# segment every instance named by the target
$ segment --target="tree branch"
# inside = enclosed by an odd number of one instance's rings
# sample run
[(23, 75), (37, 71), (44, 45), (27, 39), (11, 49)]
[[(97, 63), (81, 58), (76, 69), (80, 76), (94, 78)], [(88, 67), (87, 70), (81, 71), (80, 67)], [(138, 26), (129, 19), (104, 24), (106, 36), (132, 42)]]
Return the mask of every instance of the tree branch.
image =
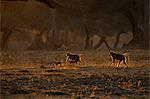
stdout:
[(62, 4), (57, 2), (53, 0), (36, 0), (45, 4), (51, 8), (56, 8), (58, 6), (62, 6)]

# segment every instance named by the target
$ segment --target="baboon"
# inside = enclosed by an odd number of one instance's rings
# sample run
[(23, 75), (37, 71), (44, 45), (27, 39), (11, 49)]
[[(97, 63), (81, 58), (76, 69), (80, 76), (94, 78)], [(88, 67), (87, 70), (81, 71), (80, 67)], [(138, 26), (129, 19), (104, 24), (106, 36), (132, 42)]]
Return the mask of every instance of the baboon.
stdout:
[(56, 61), (54, 62), (55, 66), (59, 66), (57, 65), (62, 66), (61, 63), (62, 65), (61, 61), (58, 62)]
[(42, 64), (40, 67), (41, 68), (45, 68)]
[(67, 53), (66, 57), (67, 55), (66, 62), (74, 63), (76, 63), (80, 62), (81, 63), (79, 55), (74, 55), (70, 53)]
[(113, 62), (115, 66), (115, 60), (119, 60), (118, 66), (118, 68), (120, 64), (123, 60), (123, 62), (126, 66), (128, 69), (128, 67), (125, 61), (126, 57), (124, 55), (115, 53), (111, 51), (110, 53), (109, 53), (112, 59), (112, 61), (110, 65), (109, 64), (109, 68), (110, 66)]

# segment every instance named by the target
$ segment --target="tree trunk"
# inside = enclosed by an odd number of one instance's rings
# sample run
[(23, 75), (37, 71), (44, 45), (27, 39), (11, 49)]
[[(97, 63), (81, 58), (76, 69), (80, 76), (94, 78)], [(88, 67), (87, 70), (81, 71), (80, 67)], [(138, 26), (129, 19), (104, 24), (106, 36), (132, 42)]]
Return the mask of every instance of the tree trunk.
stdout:
[(52, 49), (54, 50), (58, 48), (58, 44), (59, 42), (58, 37), (59, 39), (59, 34), (57, 30), (56, 16), (56, 9), (53, 9), (52, 12), (52, 42), (51, 43), (53, 44), (53, 48)]
[(98, 45), (97, 43), (94, 47), (94, 49), (100, 48), (99, 47), (104, 43), (109, 50), (111, 50), (111, 49), (107, 42), (105, 37), (101, 36), (101, 38), (98, 43)]
[(149, 39), (149, 34), (150, 30), (149, 32), (150, 19), (150, 15), (149, 11), (150, 11), (149, 7), (150, 1), (148, 0), (144, 0), (145, 4), (144, 2), (145, 6), (144, 10), (145, 8), (144, 13), (145, 13), (144, 16), (144, 29), (147, 34), (147, 35)]
[(1, 45), (1, 49), (3, 50), (7, 49), (8, 45), (8, 39), (11, 34), (12, 34), (12, 30), (2, 29), (2, 32), (4, 32), (2, 36)]
[(113, 48), (116, 49), (118, 46), (120, 39), (120, 35), (127, 32), (122, 31), (120, 32), (117, 33), (117, 34), (115, 43)]
[(58, 4), (58, 0), (57, 2), (54, 0), (36, 0), (45, 4), (49, 7), (54, 9), (58, 6), (62, 6), (59, 2)]
[(148, 48), (148, 38), (147, 40), (148, 37), (143, 34), (147, 34), (145, 33), (144, 32), (141, 28), (140, 28), (137, 20), (133, 15), (131, 12), (127, 11), (125, 11), (124, 14), (128, 19), (130, 23), (132, 28), (133, 38), (127, 45), (126, 48), (138, 49), (136, 48), (140, 49), (144, 49)]
[(89, 32), (86, 25), (85, 27), (84, 25), (86, 37), (85, 42), (85, 49), (90, 49), (90, 36)]

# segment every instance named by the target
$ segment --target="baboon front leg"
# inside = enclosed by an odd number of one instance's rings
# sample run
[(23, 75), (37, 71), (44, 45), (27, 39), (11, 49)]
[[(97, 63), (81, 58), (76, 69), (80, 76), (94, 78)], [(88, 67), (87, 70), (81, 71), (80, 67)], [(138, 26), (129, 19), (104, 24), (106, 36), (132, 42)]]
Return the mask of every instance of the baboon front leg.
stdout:
[(65, 62), (68, 62), (69, 58), (69, 56), (67, 56), (65, 60)]
[(109, 69), (111, 65), (113, 62), (115, 66), (115, 60), (114, 60), (110, 63), (109, 67)]
[(114, 63), (113, 61), (114, 64), (114, 67), (116, 67), (116, 61), (114, 59)]
[(113, 62), (111, 62), (109, 66), (109, 69), (110, 67)]

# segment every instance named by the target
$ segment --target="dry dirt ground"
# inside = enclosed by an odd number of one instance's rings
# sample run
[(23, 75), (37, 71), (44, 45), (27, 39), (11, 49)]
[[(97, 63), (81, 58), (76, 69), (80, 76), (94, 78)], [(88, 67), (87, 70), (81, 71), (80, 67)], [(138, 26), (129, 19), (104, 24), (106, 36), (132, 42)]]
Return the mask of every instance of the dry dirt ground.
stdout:
[[(64, 62), (66, 51), (57, 51), (53, 52), (45, 51), (39, 51), (33, 52), (35, 51), (19, 52), (9, 51), (0, 53), (0, 77), (0, 99), (75, 99), (81, 99), (79, 98), (88, 99), (92, 98), (95, 99), (149, 99), (149, 75), (150, 58), (148, 51), (135, 50), (128, 52), (130, 59), (128, 64), (129, 68), (127, 70), (123, 64), (117, 69), (112, 67), (108, 69), (108, 65), (111, 63), (109, 55), (107, 51), (99, 52), (101, 51), (79, 51), (73, 52), (80, 55), (83, 59), (83, 63), (77, 64), (70, 64)], [(63, 63), (61, 67), (59, 66), (53, 66), (53, 62), (55, 58)]]

